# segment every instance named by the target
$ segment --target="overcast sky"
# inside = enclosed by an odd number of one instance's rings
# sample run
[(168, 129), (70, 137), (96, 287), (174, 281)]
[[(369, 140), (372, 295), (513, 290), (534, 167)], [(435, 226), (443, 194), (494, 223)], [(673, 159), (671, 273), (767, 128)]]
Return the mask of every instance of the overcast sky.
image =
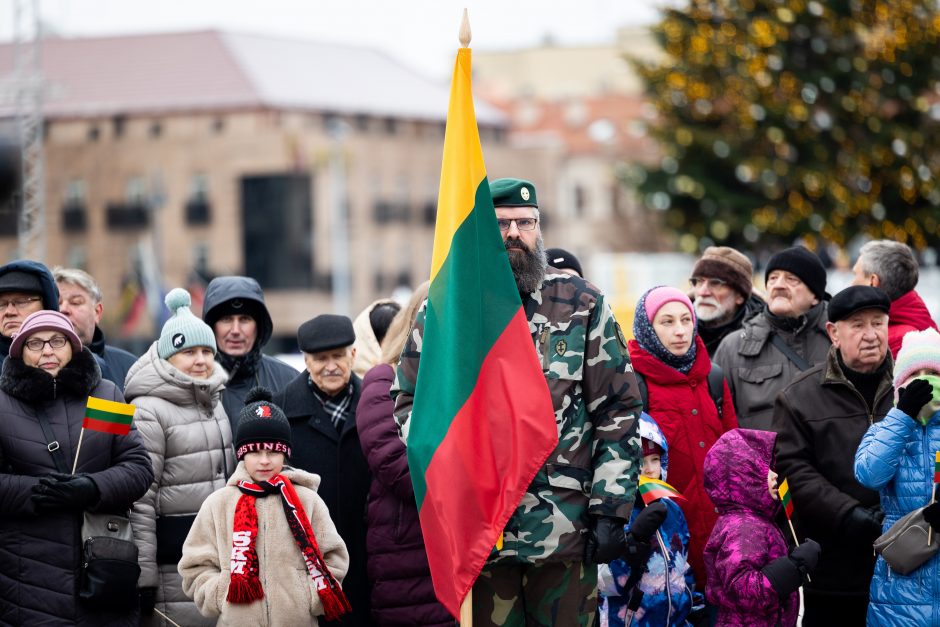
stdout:
[[(528, 47), (550, 37), (562, 45), (610, 42), (618, 25), (651, 23), (657, 19), (657, 7), (670, 0), (401, 0), (397, 2), (369, 0), (38, 0), (44, 21), (53, 32), (65, 36), (113, 35), (215, 28), (247, 32), (370, 45), (386, 51), (406, 64), (435, 77), (447, 76), (451, 70), (462, 8), (469, 10), (473, 39), (470, 46), (478, 50), (498, 50)], [(14, 0), (0, 0), (0, 40), (9, 41), (13, 34)]]

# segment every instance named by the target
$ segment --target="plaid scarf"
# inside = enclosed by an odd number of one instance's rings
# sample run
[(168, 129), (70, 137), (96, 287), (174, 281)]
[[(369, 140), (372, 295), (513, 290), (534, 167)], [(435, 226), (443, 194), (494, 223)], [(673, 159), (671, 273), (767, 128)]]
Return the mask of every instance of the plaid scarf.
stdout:
[(308, 382), (314, 394), (321, 403), (325, 411), (330, 418), (337, 431), (341, 431), (343, 424), (346, 419), (352, 396), (352, 383), (338, 395), (331, 397), (326, 395), (313, 383), (312, 378), (308, 377)]
[(259, 560), (256, 549), (258, 523), (255, 499), (279, 493), (291, 532), (303, 555), (305, 564), (322, 603), (326, 620), (334, 620), (351, 611), (349, 603), (339, 583), (331, 573), (320, 551), (310, 523), (292, 484), (286, 477), (278, 474), (269, 481), (256, 484), (250, 481), (239, 481), (238, 488), (242, 493), (235, 509), (231, 561), (231, 578), (227, 598), (230, 603), (248, 604), (265, 597), (260, 580)]

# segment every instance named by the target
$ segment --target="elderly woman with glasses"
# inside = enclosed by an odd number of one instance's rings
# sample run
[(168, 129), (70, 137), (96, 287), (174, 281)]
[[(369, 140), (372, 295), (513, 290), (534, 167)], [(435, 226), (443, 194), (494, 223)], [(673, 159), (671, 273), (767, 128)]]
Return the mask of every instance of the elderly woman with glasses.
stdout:
[[(82, 545), (80, 537), (83, 510), (124, 513), (145, 492), (153, 476), (150, 460), (133, 425), (127, 436), (86, 430), (77, 449), (89, 396), (123, 403), (122, 394), (111, 381), (102, 380), (95, 358), (79, 339), (70, 321), (57, 311), (41, 310), (26, 317), (12, 341), (0, 375), (0, 624), (115, 625), (137, 625), (137, 610), (133, 603), (105, 610), (86, 607), (78, 597)], [(57, 461), (51, 449), (62, 451)]]

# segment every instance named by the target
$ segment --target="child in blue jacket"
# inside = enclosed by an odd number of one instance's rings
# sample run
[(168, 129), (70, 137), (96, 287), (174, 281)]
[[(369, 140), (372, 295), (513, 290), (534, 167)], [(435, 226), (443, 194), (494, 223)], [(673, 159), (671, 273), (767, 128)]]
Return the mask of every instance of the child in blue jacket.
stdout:
[[(666, 518), (652, 539), (653, 550), (647, 564), (647, 568), (637, 586), (643, 593), (642, 601), (630, 625), (644, 627), (683, 626), (692, 609), (694, 584), (692, 572), (687, 560), (688, 554), (689, 532), (685, 517), (680, 507), (672, 499), (664, 498), (659, 500), (667, 507)], [(599, 566), (599, 611), (601, 627), (625, 627), (630, 590), (623, 589), (630, 577), (630, 567), (621, 559)], [(667, 481), (668, 447), (660, 428), (648, 414), (642, 412), (639, 425), (643, 454), (642, 476)], [(638, 494), (629, 524), (624, 527), (627, 532), (645, 504)]]

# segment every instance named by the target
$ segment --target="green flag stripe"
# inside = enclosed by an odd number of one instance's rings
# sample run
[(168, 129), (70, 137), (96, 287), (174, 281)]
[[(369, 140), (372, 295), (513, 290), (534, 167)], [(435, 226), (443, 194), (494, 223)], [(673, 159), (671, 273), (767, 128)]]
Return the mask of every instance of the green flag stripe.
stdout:
[(85, 417), (91, 418), (108, 422), (123, 424), (131, 424), (133, 419), (133, 415), (115, 413), (102, 410), (98, 410), (86, 407)]
[(408, 456), (413, 468), (419, 468), (421, 473), (411, 472), (419, 509), (426, 490), (424, 474), (437, 448), (443, 440), (453, 419), (473, 391), (482, 364), (489, 351), (520, 307), (521, 303), (492, 207), (488, 182), (485, 178), (477, 188), (474, 209), (455, 232), (446, 261), (430, 287), (416, 391), (408, 439)]

